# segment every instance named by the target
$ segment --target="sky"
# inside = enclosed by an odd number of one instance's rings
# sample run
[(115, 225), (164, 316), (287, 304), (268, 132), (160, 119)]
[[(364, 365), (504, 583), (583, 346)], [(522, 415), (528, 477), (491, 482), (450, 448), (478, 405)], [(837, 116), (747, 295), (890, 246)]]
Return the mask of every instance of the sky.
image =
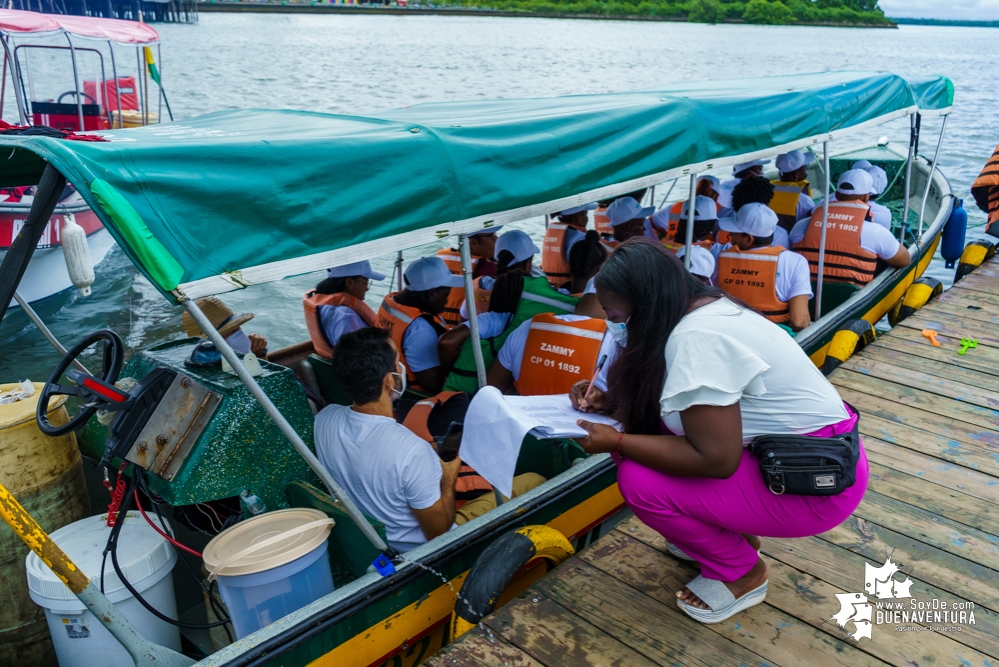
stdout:
[(957, 20), (999, 20), (999, 0), (880, 0), (880, 6), (886, 15), (890, 17), (906, 17), (948, 19)]

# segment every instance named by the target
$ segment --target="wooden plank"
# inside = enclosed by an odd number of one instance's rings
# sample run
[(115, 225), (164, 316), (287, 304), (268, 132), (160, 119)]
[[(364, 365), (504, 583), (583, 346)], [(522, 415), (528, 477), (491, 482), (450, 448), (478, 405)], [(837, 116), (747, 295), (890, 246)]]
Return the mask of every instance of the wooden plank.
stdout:
[(682, 613), (675, 606), (669, 607), (621, 583), (593, 566), (575, 558), (535, 584), (547, 596), (650, 659), (662, 665), (682, 664), (709, 667), (734, 664), (761, 665), (768, 664), (764, 658), (715, 633), (706, 632), (701, 624)]
[(943, 312), (958, 317), (963, 317), (999, 326), (999, 306), (986, 305), (981, 302), (974, 302), (956, 297), (948, 301), (933, 301), (932, 306), (926, 309), (930, 312)]
[(529, 589), (523, 596), (485, 619), (484, 623), (498, 636), (519, 648), (547, 667), (656, 667), (657, 664), (561, 606), (536, 589)]
[(494, 639), (490, 641), (478, 628), (467, 633), (421, 664), (427, 667), (546, 667), (522, 651), (508, 644)]
[(918, 390), (901, 384), (867, 376), (846, 370), (837, 369), (829, 378), (834, 385), (863, 393), (889, 401), (921, 409), (941, 416), (959, 420), (995, 431), (999, 430), (999, 412), (986, 408)]
[(950, 295), (950, 298), (958, 298), (967, 299), (974, 302), (980, 302), (984, 304), (999, 305), (999, 295), (994, 289), (990, 291), (982, 291), (971, 289), (966, 289), (963, 280), (953, 285), (936, 299), (944, 299)]
[(978, 291), (991, 294), (995, 294), (999, 284), (999, 280), (991, 276), (980, 274), (976, 271), (966, 276), (957, 284), (963, 289), (973, 291)]
[[(918, 331), (902, 327), (896, 327), (893, 331), (881, 337), (872, 346), (876, 348), (888, 348), (902, 352), (912, 356), (936, 360), (958, 367), (999, 376), (999, 351), (988, 347), (976, 348), (974, 354), (954, 355), (954, 345), (959, 347), (960, 341), (953, 341), (953, 345), (937, 347), (927, 344), (927, 340)], [(951, 339), (939, 339), (943, 344)]]
[[(767, 604), (762, 604), (741, 613), (728, 622), (703, 626), (708, 630), (718, 633), (767, 658), (770, 662), (787, 667), (810, 667), (815, 664), (815, 655), (823, 656), (822, 664), (849, 667), (885, 664), (850, 645), (847, 640), (838, 639)], [(689, 564), (681, 563), (623, 533), (612, 532), (591, 548), (580, 554), (580, 558), (668, 606), (675, 606), (675, 592), (697, 575), (697, 570)]]
[(842, 369), (872, 377), (902, 384), (908, 387), (992, 410), (999, 419), (999, 396), (993, 391), (966, 384), (947, 377), (942, 377), (903, 367), (899, 365), (874, 359), (867, 355), (856, 355), (841, 366)]
[(872, 346), (865, 348), (863, 354), (854, 356), (843, 365), (851, 369), (863, 367), (861, 363), (880, 362), (894, 367), (922, 373), (937, 378), (942, 378), (990, 392), (999, 392), (999, 376), (965, 368), (949, 363), (916, 356), (885, 347)]
[[(768, 562), (770, 573), (767, 603), (839, 639), (847, 637), (846, 633), (829, 618), (840, 609), (834, 594), (845, 592), (863, 592), (864, 559), (843, 549), (834, 549), (832, 558), (821, 563), (809, 563), (810, 571), (793, 567), (777, 556)], [(875, 627), (874, 641), (857, 643), (856, 648), (898, 667), (938, 663), (941, 656), (954, 657), (963, 665), (987, 665), (990, 654), (949, 637), (942, 637), (943, 633), (919, 632), (896, 633), (890, 625)], [(623, 528), (637, 539), (653, 546), (664, 543), (660, 535), (658, 541), (654, 531), (638, 522)], [(970, 633), (963, 639), (974, 640), (986, 647), (995, 645), (994, 636), (984, 637)], [(842, 572), (843, 584), (833, 584), (824, 578), (834, 571)], [(770, 556), (772, 551), (778, 552), (772, 540), (764, 540), (764, 553)], [(779, 540), (779, 545), (795, 545), (805, 540)], [(632, 527), (637, 528), (634, 533), (629, 532)]]
[[(919, 330), (931, 329), (944, 336), (953, 339), (953, 343), (947, 342), (948, 347), (954, 349), (955, 353), (960, 349), (960, 342), (962, 338), (969, 337), (978, 341), (979, 348), (986, 346), (999, 349), (999, 331), (993, 326), (988, 323), (953, 316), (946, 313), (924, 309), (917, 312), (901, 322), (899, 326)], [(938, 338), (938, 342), (944, 345), (946, 341)], [(975, 350), (971, 350), (968, 354), (973, 354)]]

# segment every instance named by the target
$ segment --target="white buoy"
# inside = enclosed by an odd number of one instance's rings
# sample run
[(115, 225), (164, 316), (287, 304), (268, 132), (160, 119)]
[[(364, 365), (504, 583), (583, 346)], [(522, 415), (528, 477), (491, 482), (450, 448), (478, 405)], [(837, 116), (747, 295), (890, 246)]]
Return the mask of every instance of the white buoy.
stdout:
[(89, 296), (95, 277), (85, 230), (75, 222), (75, 217), (71, 214), (65, 214), (61, 235), (61, 242), (69, 277), (82, 296)]

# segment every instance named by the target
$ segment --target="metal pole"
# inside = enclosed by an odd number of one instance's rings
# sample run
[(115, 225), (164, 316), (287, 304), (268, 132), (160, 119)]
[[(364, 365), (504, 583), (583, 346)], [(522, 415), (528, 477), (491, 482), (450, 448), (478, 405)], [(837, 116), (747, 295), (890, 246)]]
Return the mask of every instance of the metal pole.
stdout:
[[(16, 290), (13, 297), (31, 320), (55, 349), (64, 356), (68, 354), (67, 349), (61, 344), (47, 327), (38, 315)], [(73, 364), (80, 370), (90, 375), (90, 371), (77, 359), (73, 359)]]
[(688, 201), (688, 209), (685, 245), (684, 266), (689, 271), (691, 263), (691, 251), (693, 242), (694, 226), (696, 215), (696, 186), (697, 174), (693, 172), (690, 176), (690, 189)]
[(825, 249), (827, 233), (828, 214), (830, 193), (830, 170), (828, 146), (828, 140), (823, 145), (824, 192), (822, 223), (816, 280), (815, 311), (815, 321), (820, 320), (823, 289), (823, 279), (825, 256)]
[(74, 78), (79, 125), (79, 131), (84, 133), (84, 119), (82, 107), (82, 94), (80, 90), (76, 53), (70, 34), (65, 32), (70, 47)]
[[(157, 44), (157, 53), (158, 67), (159, 81), (156, 82), (160, 93), (158, 96), (158, 122), (162, 122), (162, 112), (163, 102), (165, 98), (165, 92), (162, 83), (163, 65), (162, 60), (160, 44)], [(172, 112), (169, 116), (172, 122)]]
[(364, 535), (379, 552), (394, 555), (395, 551), (390, 549), (375, 531), (352, 500), (329, 473), (251, 375), (232, 349), (211, 323), (193, 299), (185, 299), (183, 306), (232, 367), (235, 373), (313, 471), (342, 506)]
[(28, 124), (23, 95), (23, 80), (18, 63), (14, 59), (9, 44), (6, 37), (0, 35), (0, 43), (2, 43), (6, 59), (11, 62), (11, 72), (12, 80), (19, 116), (19, 121), (22, 126)]
[(145, 118), (145, 112), (143, 101), (143, 72), (144, 64), (142, 58), (141, 47), (137, 47), (136, 53), (137, 55), (137, 73), (136, 84), (138, 89), (137, 92), (137, 98), (140, 108), (140, 116), (142, 119), (142, 125), (146, 125)]
[(902, 220), (899, 235), (899, 241), (903, 242), (908, 220), (908, 215), (910, 203), (911, 173), (917, 139), (916, 112), (910, 115), (910, 137), (908, 155), (905, 167), (904, 202)]
[(403, 269), (403, 251), (398, 251), (395, 267), (397, 278), (397, 292), (401, 292), (404, 288)]
[(486, 371), (480, 341), (476, 312), (471, 259), (468, 238), (467, 234), (459, 234), (459, 245), (464, 283), (466, 304), (469, 316), (468, 324), (471, 334), (470, 342), (475, 362), (478, 387), (480, 389), (486, 385)]
[(918, 221), (918, 228), (917, 243), (920, 243), (923, 233), (923, 225), (926, 203), (932, 184), (932, 178), (937, 167), (937, 163), (939, 158), (948, 117), (946, 114), (943, 118), (940, 132), (932, 163), (928, 174), (926, 186), (923, 194)]
[[(121, 105), (119, 82), (115, 59), (113, 42), (109, 40), (108, 43), (112, 66), (112, 70), (114, 82), (114, 86), (118, 116), (119, 128), (124, 128)], [(114, 128), (114, 123), (112, 118), (111, 127)]]

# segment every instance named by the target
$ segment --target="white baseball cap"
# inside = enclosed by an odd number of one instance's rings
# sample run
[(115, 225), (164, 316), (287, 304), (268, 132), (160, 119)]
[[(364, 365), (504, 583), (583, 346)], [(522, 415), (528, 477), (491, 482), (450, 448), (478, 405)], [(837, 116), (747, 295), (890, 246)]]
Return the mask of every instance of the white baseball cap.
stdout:
[(871, 165), (873, 166), (862, 168), (872, 177), (873, 185), (871, 194), (877, 196), (883, 193), (888, 185), (888, 181), (886, 171), (880, 167)]
[(871, 193), (873, 189), (874, 183), (872, 176), (866, 171), (862, 169), (851, 169), (842, 174), (839, 178), (836, 191), (841, 194), (848, 195), (867, 195)]
[(815, 159), (814, 153), (797, 150), (776, 156), (775, 165), (779, 172), (784, 173), (790, 173), (796, 171), (802, 167), (814, 163)]
[[(689, 270), (691, 274), (709, 279), (714, 275), (716, 263), (714, 255), (708, 250), (700, 246), (691, 246), (691, 260)], [(681, 261), (685, 256), (686, 246), (679, 248), (677, 256)]]
[(754, 202), (746, 204), (736, 212), (735, 217), (722, 218), (718, 220), (719, 229), (732, 233), (742, 233), (751, 235), (758, 238), (765, 238), (772, 235), (778, 223), (778, 218), (776, 213), (766, 205), (758, 202)]
[(464, 284), (463, 277), (451, 274), (446, 264), (440, 257), (433, 256), (419, 259), (409, 265), (404, 274), (409, 289), (413, 291), (426, 291), (441, 287), (459, 287)]
[[(718, 217), (718, 210), (716, 202), (708, 196), (700, 195), (696, 197), (694, 218), (695, 222), (700, 221), (716, 220)], [(689, 219), (689, 200), (686, 200), (682, 208), (680, 219)]]
[(594, 210), (598, 208), (598, 204), (596, 202), (587, 204), (559, 211), (558, 215), (562, 216), (566, 216), (588, 211)]
[(469, 237), (473, 237), (481, 235), (497, 234), (503, 227), (502, 225), (486, 228), (468, 234)]
[(770, 159), (758, 159), (747, 162), (733, 165), (733, 176), (741, 172), (756, 166), (762, 166), (770, 163)]
[(617, 199), (607, 208), (607, 215), (612, 226), (618, 226), (635, 219), (645, 218), (651, 215), (655, 212), (655, 206), (643, 207), (633, 198), (629, 196)]
[(385, 273), (375, 271), (372, 269), (369, 261), (365, 260), (330, 268), (327, 271), (328, 278), (343, 278), (359, 276), (378, 281), (384, 280), (387, 277)]
[(495, 248), (497, 258), (503, 249), (510, 251), (514, 257), (513, 263), (519, 263), (531, 258), (536, 254), (542, 252), (525, 232), (518, 230), (511, 230), (500, 236), (497, 241)]
[(853, 163), (850, 169), (862, 169), (866, 170), (873, 166), (872, 163), (865, 159), (861, 159)]
[[(720, 180), (716, 176), (710, 175), (700, 176), (697, 180), (697, 184), (699, 185), (701, 181), (708, 181), (712, 184), (712, 189), (716, 192), (718, 192), (720, 187)], [(696, 210), (695, 213), (696, 216)]]

